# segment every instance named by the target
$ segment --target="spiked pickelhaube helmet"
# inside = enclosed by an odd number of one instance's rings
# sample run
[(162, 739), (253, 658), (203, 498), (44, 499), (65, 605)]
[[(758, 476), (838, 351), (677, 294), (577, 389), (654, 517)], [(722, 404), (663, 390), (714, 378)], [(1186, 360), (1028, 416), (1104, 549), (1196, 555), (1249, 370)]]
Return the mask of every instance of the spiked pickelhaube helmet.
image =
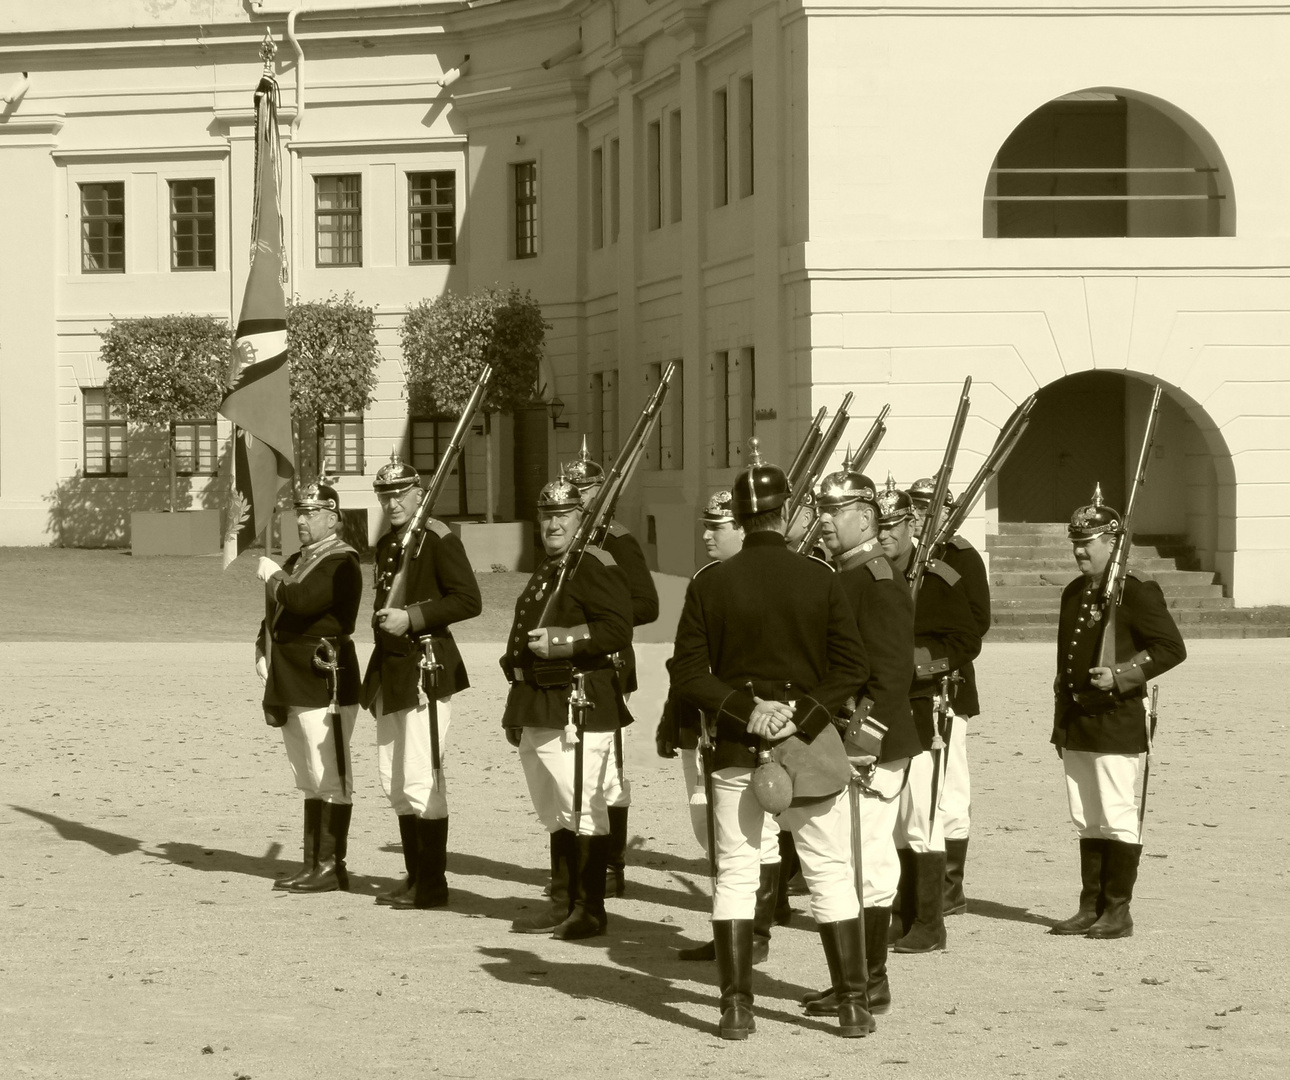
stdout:
[(1099, 535), (1117, 533), (1121, 526), (1121, 516), (1118, 511), (1105, 504), (1102, 497), (1100, 483), (1095, 486), (1092, 502), (1088, 505), (1081, 506), (1073, 513), (1068, 529), (1068, 536), (1071, 541), (1086, 541)]
[[(908, 493), (914, 506), (924, 510), (929, 506), (934, 493), (937, 481), (935, 477), (924, 477), (916, 480), (908, 489)], [(945, 497), (946, 506), (953, 504), (953, 497), (947, 486)]]
[(419, 484), (420, 477), (418, 471), (412, 466), (402, 461), (396, 451), (391, 453), (389, 461), (379, 469), (374, 479), (373, 488), (378, 495), (401, 493)]
[(912, 519), (914, 515), (913, 503), (908, 493), (897, 488), (894, 480), (889, 472), (884, 490), (877, 495), (878, 524), (884, 526), (893, 526)]
[(785, 503), (790, 494), (790, 486), (784, 471), (776, 465), (765, 463), (760, 455), (758, 440), (754, 437), (749, 439), (750, 455), (748, 467), (738, 474), (731, 490), (731, 505), (736, 518), (757, 514), (777, 509)]
[(297, 489), (293, 501), (293, 507), (297, 510), (329, 510), (339, 515), (340, 505), (338, 494), (334, 487), (326, 483), (313, 481)]
[(702, 519), (705, 526), (714, 527), (728, 523), (734, 523), (735, 519), (732, 507), (732, 493), (728, 490), (719, 490), (710, 497), (705, 506)]
[(821, 481), (815, 499), (815, 506), (822, 512), (835, 511), (857, 502), (877, 507), (876, 489), (872, 480), (863, 474), (849, 469), (844, 465), (843, 469), (829, 474)]
[(564, 466), (564, 477), (580, 491), (604, 482), (604, 469), (590, 457), (584, 434), (580, 451), (576, 460)]
[(582, 504), (581, 494), (578, 488), (562, 471), (558, 477), (545, 485), (540, 491), (537, 502), (538, 513), (557, 514), (580, 508)]

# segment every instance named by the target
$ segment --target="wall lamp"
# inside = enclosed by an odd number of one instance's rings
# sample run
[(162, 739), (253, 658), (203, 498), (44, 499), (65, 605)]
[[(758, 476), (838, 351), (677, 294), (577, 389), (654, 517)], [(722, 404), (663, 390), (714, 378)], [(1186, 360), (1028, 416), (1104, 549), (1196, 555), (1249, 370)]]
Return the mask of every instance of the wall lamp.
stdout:
[(563, 413), (565, 406), (564, 402), (558, 397), (553, 397), (548, 406), (548, 410), (551, 418), (553, 429), (567, 429), (571, 425), (566, 421), (562, 422), (560, 418)]

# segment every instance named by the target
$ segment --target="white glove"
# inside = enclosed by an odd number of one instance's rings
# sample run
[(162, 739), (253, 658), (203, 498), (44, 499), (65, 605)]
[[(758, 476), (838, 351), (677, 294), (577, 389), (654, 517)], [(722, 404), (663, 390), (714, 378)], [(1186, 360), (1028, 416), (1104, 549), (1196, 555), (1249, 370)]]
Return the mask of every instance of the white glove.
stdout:
[(257, 655), (255, 662), (255, 671), (263, 687), (267, 683), (268, 667), (267, 658), (263, 655)]
[(279, 565), (273, 560), (267, 557), (261, 556), (258, 561), (256, 575), (261, 582), (267, 583), (272, 576), (277, 573), (280, 569)]

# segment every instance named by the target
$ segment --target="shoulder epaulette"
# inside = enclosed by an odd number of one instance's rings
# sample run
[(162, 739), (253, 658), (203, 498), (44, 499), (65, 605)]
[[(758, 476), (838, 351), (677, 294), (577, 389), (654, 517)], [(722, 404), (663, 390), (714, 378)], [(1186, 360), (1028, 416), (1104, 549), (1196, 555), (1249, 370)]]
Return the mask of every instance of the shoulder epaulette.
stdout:
[(1145, 583), (1155, 581), (1152, 576), (1137, 569), (1130, 568), (1125, 571), (1127, 577), (1131, 577)]
[(895, 576), (890, 562), (886, 558), (878, 557), (869, 560), (864, 564), (875, 580), (892, 580)]
[(965, 537), (955, 534), (947, 543), (960, 550), (968, 550), (974, 546)]
[(927, 572), (935, 574), (943, 579), (951, 586), (957, 584), (961, 577), (958, 572), (951, 567), (942, 560), (933, 559), (928, 562), (927, 567)]
[(618, 537), (625, 535), (630, 535), (630, 530), (616, 521), (611, 523), (608, 532), (609, 536)]
[(613, 557), (609, 552), (602, 548), (597, 546), (588, 546), (585, 550), (585, 552), (594, 556), (598, 561), (607, 566), (616, 566), (617, 564)]
[(700, 574), (714, 566), (719, 565), (720, 560), (712, 560), (698, 568), (694, 573), (691, 580), (696, 579)]
[(444, 522), (438, 519), (432, 517), (427, 520), (427, 529), (440, 538), (445, 538), (452, 533), (451, 528)]

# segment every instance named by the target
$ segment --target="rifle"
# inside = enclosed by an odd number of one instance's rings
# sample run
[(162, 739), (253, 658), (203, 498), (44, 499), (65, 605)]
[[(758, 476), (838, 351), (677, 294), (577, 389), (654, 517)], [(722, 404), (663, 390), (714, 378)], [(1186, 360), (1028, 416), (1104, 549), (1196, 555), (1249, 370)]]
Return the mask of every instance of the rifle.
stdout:
[(795, 490), (798, 486), (802, 473), (820, 442), (824, 418), (827, 413), (827, 406), (821, 406), (815, 417), (785, 474), (790, 486), (790, 490)]
[(1131, 543), (1131, 521), (1138, 497), (1145, 482), (1150, 453), (1154, 441), (1162, 392), (1161, 387), (1157, 384), (1151, 403), (1136, 471), (1128, 501), (1107, 567), (1100, 592), (1101, 636), (1096, 653), (1098, 666), (1114, 669), (1116, 638), (1115, 625), (1116, 613), (1123, 591), (1128, 554)]
[[(886, 432), (885, 418), (890, 409), (890, 404), (884, 404), (860, 446), (853, 454), (849, 454), (844, 462), (843, 468), (851, 471), (863, 473), (879, 446)], [(818, 542), (823, 528), (822, 519), (818, 514), (811, 525), (794, 547), (795, 552), (801, 554), (809, 554)]]
[(944, 454), (941, 466), (936, 475), (936, 485), (919, 536), (918, 550), (907, 574), (915, 604), (932, 554), (930, 542), (937, 532), (951, 475), (970, 405), (969, 395), (972, 379), (970, 375), (965, 378), (959, 403)]
[[(441, 457), (431, 481), (399, 542), (398, 565), (391, 579), (388, 593), (383, 606), (395, 608), (406, 607), (407, 582), (412, 562), (419, 555), (432, 509), (457, 460), (466, 436), (482, 403), (493, 374), (491, 365), (485, 364), (469, 399), (463, 409), (454, 432)], [(416, 547), (409, 558), (409, 551), (415, 542)]]
[(789, 526), (808, 497), (820, 472), (836, 448), (849, 421), (848, 408), (854, 396), (852, 392), (847, 392), (829, 427), (821, 437), (807, 463), (800, 471), (801, 484), (796, 484), (791, 488), (789, 498), (785, 506), (784, 519)]
[(1000, 470), (1026, 430), (1030, 416), (1037, 399), (1036, 394), (1031, 394), (1001, 431), (991, 451), (963, 492), (950, 506), (940, 527), (929, 545), (930, 558), (938, 557), (945, 544), (955, 535), (987, 484)]
[(672, 361), (663, 373), (659, 383), (630, 432), (603, 483), (584, 512), (570, 545), (561, 556), (537, 627), (548, 626), (569, 579), (586, 548), (603, 540), (612, 519), (607, 512), (616, 504), (622, 489), (643, 452), (644, 445), (658, 420), (677, 364)]

